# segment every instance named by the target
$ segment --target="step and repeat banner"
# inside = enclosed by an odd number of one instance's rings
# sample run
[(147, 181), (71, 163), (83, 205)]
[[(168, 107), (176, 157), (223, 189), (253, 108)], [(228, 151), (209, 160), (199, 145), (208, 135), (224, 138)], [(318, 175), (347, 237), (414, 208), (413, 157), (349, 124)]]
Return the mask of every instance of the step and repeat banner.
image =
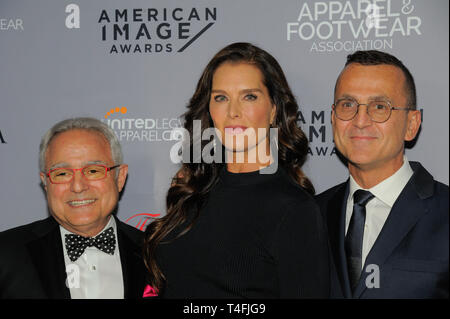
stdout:
[(234, 41), (250, 42), (270, 52), (281, 64), (301, 109), (300, 124), (310, 140), (309, 157), (304, 168), (319, 193), (349, 177), (346, 168), (338, 158), (333, 144), (330, 115), (335, 81), (345, 62), (347, 55), (357, 50), (377, 49), (394, 54), (410, 69), (416, 81), (419, 107), (423, 116), (422, 128), (415, 144), (406, 150), (409, 159), (419, 161), (441, 182), (449, 183), (449, 2), (445, 0), (369, 0), (327, 1), (293, 0), (274, 1), (266, 0), (132, 0), (128, 1), (92, 0), (0, 0), (0, 231), (47, 217), (48, 213), (44, 192), (40, 184), (38, 165), (38, 148), (41, 136), (56, 122), (69, 117), (88, 116), (100, 119), (112, 127), (120, 140), (129, 169), (128, 180), (119, 204), (118, 218), (143, 229), (146, 216), (160, 216), (165, 214), (165, 197), (172, 177), (179, 167), (170, 161), (170, 151), (179, 136), (173, 133), (182, 125), (181, 117), (203, 69), (216, 52)]

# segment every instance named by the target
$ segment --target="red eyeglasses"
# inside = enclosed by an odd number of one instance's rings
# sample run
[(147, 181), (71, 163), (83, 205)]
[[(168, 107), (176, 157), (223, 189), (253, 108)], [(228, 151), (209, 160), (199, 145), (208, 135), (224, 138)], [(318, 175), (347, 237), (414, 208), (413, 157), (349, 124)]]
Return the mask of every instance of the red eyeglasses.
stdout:
[(73, 168), (57, 168), (50, 170), (47, 174), (52, 184), (62, 184), (71, 182), (75, 174), (75, 171), (81, 171), (83, 177), (90, 181), (94, 181), (103, 179), (107, 177), (107, 172), (120, 166), (121, 165), (117, 165), (109, 167), (104, 165), (95, 164), (91, 165), (88, 165), (84, 167), (75, 169)]

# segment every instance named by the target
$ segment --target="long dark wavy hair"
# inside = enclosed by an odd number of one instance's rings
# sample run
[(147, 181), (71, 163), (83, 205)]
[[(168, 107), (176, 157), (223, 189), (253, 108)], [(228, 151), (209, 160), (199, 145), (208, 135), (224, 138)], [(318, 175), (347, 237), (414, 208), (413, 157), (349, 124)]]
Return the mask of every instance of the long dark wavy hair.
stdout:
[[(315, 191), (313, 186), (301, 169), (308, 151), (308, 140), (304, 133), (298, 125), (299, 112), (298, 105), (291, 91), (284, 74), (278, 62), (267, 52), (249, 43), (233, 43), (220, 50), (207, 65), (198, 82), (195, 92), (187, 106), (188, 110), (184, 115), (184, 126), (190, 135), (188, 146), (192, 155), (194, 141), (200, 137), (194, 137), (193, 126), (193, 120), (201, 120), (202, 132), (206, 129), (214, 126), (209, 111), (209, 107), (213, 75), (217, 68), (224, 63), (247, 63), (255, 66), (262, 72), (264, 85), (267, 87), (272, 103), (276, 105), (276, 117), (271, 127), (278, 128), (278, 165), (282, 166), (294, 182), (313, 195)], [(192, 161), (188, 163), (183, 163), (181, 168), (173, 180), (166, 199), (167, 212), (165, 216), (152, 222), (146, 229), (144, 248), (144, 260), (149, 273), (149, 284), (158, 290), (164, 286), (165, 277), (158, 265), (155, 257), (158, 245), (168, 241), (161, 242), (173, 231), (177, 230), (174, 240), (190, 230), (195, 222), (210, 191), (217, 181), (224, 162), (218, 163), (204, 163), (201, 159), (199, 164)], [(202, 141), (202, 148), (209, 141)]]

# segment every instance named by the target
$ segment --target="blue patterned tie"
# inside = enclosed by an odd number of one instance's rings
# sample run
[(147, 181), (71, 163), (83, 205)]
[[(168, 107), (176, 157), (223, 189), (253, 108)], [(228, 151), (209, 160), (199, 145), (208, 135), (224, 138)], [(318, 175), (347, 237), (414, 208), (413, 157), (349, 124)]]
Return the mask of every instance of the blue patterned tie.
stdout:
[(353, 196), (354, 202), (353, 211), (349, 226), (345, 240), (345, 247), (349, 277), (352, 290), (354, 290), (360, 278), (362, 267), (362, 250), (366, 212), (365, 205), (375, 196), (368, 191), (358, 189)]

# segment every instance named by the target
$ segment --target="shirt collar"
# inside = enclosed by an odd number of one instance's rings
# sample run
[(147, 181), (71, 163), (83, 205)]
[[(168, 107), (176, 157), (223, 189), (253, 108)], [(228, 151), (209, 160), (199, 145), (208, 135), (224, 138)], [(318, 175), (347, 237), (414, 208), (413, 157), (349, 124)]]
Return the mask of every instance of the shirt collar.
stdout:
[[(414, 173), (407, 159), (406, 155), (404, 155), (403, 160), (403, 165), (392, 175), (378, 184), (371, 188), (366, 190), (371, 192), (375, 197), (383, 202), (392, 208), (395, 202), (413, 174)], [(353, 193), (359, 189), (364, 189), (360, 186), (359, 186), (352, 176), (350, 174), (350, 186), (349, 199), (353, 199)]]
[[(116, 224), (115, 219), (113, 215), (110, 215), (110, 218), (107, 224), (106, 225), (96, 236), (101, 233), (105, 230), (110, 227), (113, 227), (114, 233), (117, 234)], [(60, 224), (60, 229), (63, 239), (65, 234), (74, 234), (66, 229), (62, 226)]]

